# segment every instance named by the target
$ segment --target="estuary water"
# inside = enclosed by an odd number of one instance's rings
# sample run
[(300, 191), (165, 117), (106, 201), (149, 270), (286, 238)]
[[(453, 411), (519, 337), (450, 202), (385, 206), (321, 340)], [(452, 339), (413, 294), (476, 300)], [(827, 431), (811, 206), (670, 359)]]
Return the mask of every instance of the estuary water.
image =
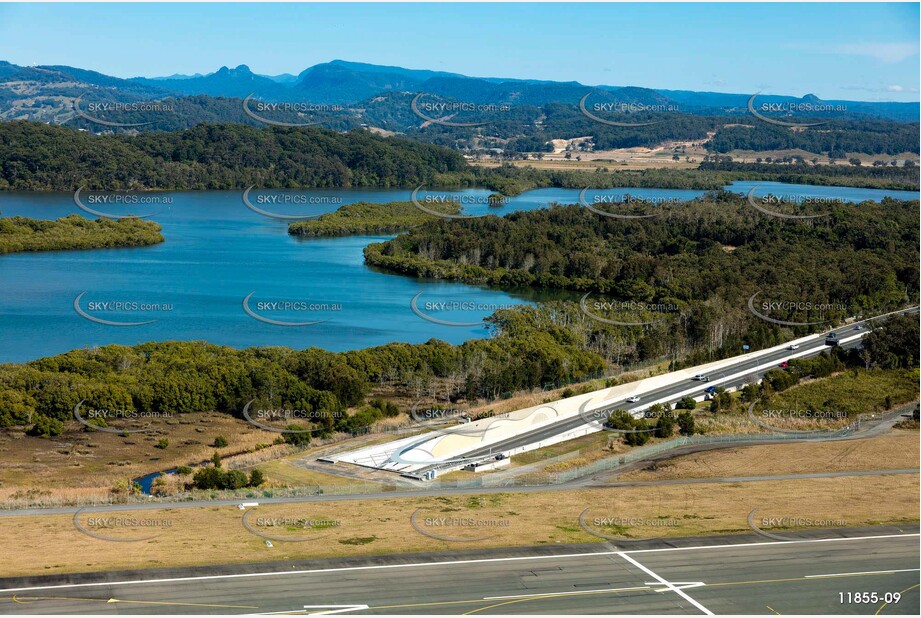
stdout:
[[(315, 346), (336, 352), (398, 342), (419, 343), (436, 338), (455, 344), (490, 334), (481, 320), (500, 307), (537, 302), (552, 296), (529, 290), (497, 290), (435, 280), (423, 280), (381, 272), (364, 265), (362, 248), (392, 236), (362, 236), (300, 240), (287, 234), (287, 221), (262, 215), (246, 206), (239, 191), (156, 193), (157, 203), (107, 203), (96, 194), (82, 194), (81, 204), (110, 215), (145, 214), (163, 226), (164, 244), (141, 248), (28, 253), (0, 256), (0, 362), (22, 362), (75, 349), (116, 343), (130, 345), (146, 341), (199, 340), (237, 347), (272, 345), (305, 348)], [(359, 201), (384, 202), (409, 200), (410, 190), (252, 191), (248, 201), (260, 209), (282, 215), (317, 215)], [(579, 190), (537, 189), (509, 199), (500, 209), (487, 205), (488, 190), (473, 190), (419, 192), (419, 199), (450, 195), (462, 201), (465, 214), (498, 214), (545, 207), (552, 202), (577, 203)], [(73, 214), (93, 216), (77, 207), (73, 195), (58, 193), (0, 193), (0, 215), (53, 219)], [(900, 199), (919, 199), (914, 192), (740, 182), (727, 188), (744, 194), (757, 185), (756, 194), (837, 198), (850, 201), (879, 200), (888, 195)], [(704, 193), (692, 190), (620, 188), (586, 193), (587, 202), (601, 196), (615, 202), (627, 195), (654, 200), (688, 200)]]

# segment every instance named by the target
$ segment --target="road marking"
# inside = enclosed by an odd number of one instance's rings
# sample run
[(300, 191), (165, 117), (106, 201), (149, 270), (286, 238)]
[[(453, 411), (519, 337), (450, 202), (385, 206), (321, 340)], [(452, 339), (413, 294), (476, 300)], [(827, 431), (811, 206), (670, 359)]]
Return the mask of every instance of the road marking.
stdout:
[(517, 599), (551, 596), (563, 596), (617, 592), (641, 590), (650, 590), (650, 585), (643, 586), (622, 588), (601, 589), (582, 591), (543, 593), (486, 597), (482, 600), (494, 600)]
[[(908, 591), (918, 587), (920, 584), (915, 584), (899, 592), (900, 595)], [(875, 613), (875, 615), (879, 615), (882, 611), (888, 604), (888, 602), (884, 602)]]
[(18, 597), (14, 595), (9, 599), (18, 604), (30, 604), (41, 601), (84, 601), (106, 603), (125, 603), (136, 604), (159, 605), (201, 607), (243, 609), (258, 609), (258, 606), (240, 605), (214, 604), (208, 604), (185, 602), (153, 601), (127, 600), (111, 598), (73, 597), (40, 596), (28, 597)]
[(766, 607), (776, 615), (782, 615), (770, 606), (766, 605)]
[(689, 551), (711, 549), (728, 549), (744, 547), (770, 547), (802, 543), (859, 541), (896, 538), (918, 537), (920, 533), (896, 534), (822, 539), (811, 539), (702, 546), (674, 547), (654, 549), (593, 552), (539, 556), (524, 556), (463, 560), (442, 561), (402, 564), (374, 565), (325, 569), (314, 569), (231, 574), (166, 578), (142, 580), (128, 580), (40, 586), (0, 589), (0, 593), (8, 593), (25, 591), (109, 586), (202, 581), (259, 577), (300, 575), (324, 573), (334, 573), (354, 571), (447, 566), (538, 560), (557, 560), (571, 558), (582, 558), (655, 552), (676, 551)]
[[(548, 599), (569, 596), (576, 594), (602, 594), (615, 592), (638, 590), (649, 590), (647, 586), (641, 587), (633, 587), (617, 589), (607, 589), (586, 591), (547, 593), (542, 593), (504, 597), (487, 597), (482, 600), (488, 600), (511, 599), (503, 602), (483, 607), (476, 608), (465, 613), (462, 615), (470, 615), (487, 610), (502, 606), (530, 601)], [(382, 609), (376, 607), (372, 609)]]
[[(365, 604), (353, 604), (351, 605), (305, 605), (304, 610), (311, 615), (321, 615), (338, 614), (369, 609), (369, 606)], [(311, 611), (309, 610), (321, 609), (323, 611)]]
[(667, 590), (671, 590), (686, 600), (706, 615), (713, 615), (712, 612), (691, 597), (682, 589), (676, 585), (671, 583), (629, 556), (622, 552), (618, 552), (621, 558), (629, 562), (660, 583), (665, 586)]
[(905, 569), (891, 570), (875, 571), (855, 572), (831, 574), (811, 575), (803, 576), (806, 578), (817, 578), (838, 577), (853, 576), (877, 574), (892, 574), (900, 572), (908, 572), (919, 571), (920, 569), (914, 568), (916, 569)]
[[(663, 592), (672, 589), (684, 589), (700, 587), (708, 585), (704, 582), (697, 581), (699, 582), (671, 582), (672, 588), (658, 588), (653, 591), (657, 592)], [(647, 585), (654, 585), (659, 582), (647, 582)]]
[(880, 535), (838, 538), (789, 540), (785, 541), (759, 542), (731, 544), (685, 547), (672, 547), (636, 550), (625, 550), (621, 552), (611, 552), (614, 553), (634, 554), (642, 553), (680, 551), (737, 548), (742, 547), (763, 546), (763, 547), (802, 543), (842, 542), (847, 541), (869, 540), (921, 536), (921, 533), (907, 533), (903, 534)]

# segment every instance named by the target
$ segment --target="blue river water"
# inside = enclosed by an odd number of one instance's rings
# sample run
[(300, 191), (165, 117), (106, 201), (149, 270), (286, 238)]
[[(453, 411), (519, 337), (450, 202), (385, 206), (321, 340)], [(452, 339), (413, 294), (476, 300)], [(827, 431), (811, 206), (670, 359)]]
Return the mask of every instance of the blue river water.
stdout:
[[(262, 215), (246, 207), (240, 191), (157, 193), (158, 204), (103, 204), (84, 194), (81, 202), (112, 215), (156, 213), (150, 219), (163, 225), (164, 244), (141, 248), (28, 253), (0, 256), (0, 362), (22, 362), (75, 349), (116, 343), (130, 345), (146, 341), (199, 340), (241, 348), (262, 345), (287, 346), (300, 349), (315, 346), (336, 352), (397, 342), (422, 343), (434, 337), (454, 344), (489, 335), (481, 320), (498, 308), (550, 298), (551, 294), (525, 290), (497, 290), (435, 280), (423, 280), (381, 272), (364, 265), (362, 250), (368, 243), (384, 241), (391, 236), (365, 236), (300, 240), (287, 234), (287, 222)], [(249, 202), (277, 214), (320, 214), (357, 201), (384, 202), (410, 199), (410, 190), (253, 191)], [(448, 194), (462, 200), (465, 214), (499, 214), (545, 207), (552, 202), (577, 203), (579, 190), (541, 189), (513, 197), (502, 208), (489, 208), (485, 199), (489, 191), (420, 192), (419, 197)], [(0, 215), (54, 219), (74, 213), (92, 217), (77, 207), (72, 195), (59, 193), (0, 193)], [(880, 200), (887, 195), (901, 199), (919, 199), (914, 192), (743, 182), (728, 187), (742, 194), (757, 185), (756, 193), (836, 198), (851, 201)], [(626, 194), (647, 199), (692, 199), (703, 191), (621, 188), (587, 193), (587, 201), (601, 194), (618, 201)], [(410, 305), (416, 295), (417, 314)]]

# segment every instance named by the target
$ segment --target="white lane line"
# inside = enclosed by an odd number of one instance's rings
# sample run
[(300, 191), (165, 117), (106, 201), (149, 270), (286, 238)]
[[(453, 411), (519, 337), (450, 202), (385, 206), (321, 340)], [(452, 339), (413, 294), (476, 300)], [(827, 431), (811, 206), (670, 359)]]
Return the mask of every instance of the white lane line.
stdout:
[(760, 542), (738, 544), (616, 551), (592, 552), (539, 556), (524, 556), (401, 564), (379, 565), (286, 571), (280, 571), (166, 578), (142, 580), (129, 580), (55, 585), (0, 589), (0, 593), (40, 590), (147, 584), (259, 577), (278, 576), (372, 570), (447, 566), (537, 560), (555, 560), (571, 558), (603, 557), (613, 555), (668, 551), (688, 551), (708, 549), (727, 549), (756, 546), (766, 548), (783, 545), (817, 542), (838, 542), (913, 537), (920, 533), (881, 535), (871, 536)]
[(806, 578), (827, 578), (836, 577), (853, 576), (875, 574), (891, 574), (903, 572), (912, 572), (919, 571), (918, 567), (913, 569), (898, 569), (894, 570), (872, 571), (861, 572), (839, 573), (831, 574), (809, 575), (803, 576)]
[(493, 600), (516, 599), (522, 598), (566, 596), (610, 592), (617, 592), (643, 590), (650, 590), (650, 586), (637, 586), (639, 587), (616, 588), (580, 591), (560, 592), (537, 593), (533, 594), (512, 595), (502, 596), (484, 597), (483, 600)]
[(745, 543), (701, 546), (685, 547), (674, 547), (634, 550), (625, 550), (616, 553), (634, 554), (643, 553), (681, 551), (716, 549), (726, 549), (757, 546), (761, 546), (765, 547), (804, 543), (838, 542), (896, 538), (913, 537), (921, 536), (921, 533), (908, 533), (906, 534), (876, 535), (870, 536), (849, 537), (820, 539), (809, 539)]
[(691, 597), (681, 588), (671, 583), (646, 567), (634, 559), (619, 551), (618, 555), (625, 560), (629, 562), (660, 583), (683, 598), (706, 615), (714, 615), (712, 612)]

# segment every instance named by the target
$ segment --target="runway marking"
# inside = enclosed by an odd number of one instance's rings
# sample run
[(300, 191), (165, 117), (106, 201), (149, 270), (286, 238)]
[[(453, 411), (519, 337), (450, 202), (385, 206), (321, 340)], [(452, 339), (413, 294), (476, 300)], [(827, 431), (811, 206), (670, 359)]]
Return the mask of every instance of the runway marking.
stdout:
[(157, 605), (201, 607), (243, 609), (258, 609), (259, 606), (216, 604), (208, 604), (185, 602), (154, 601), (129, 600), (110, 598), (106, 599), (89, 597), (64, 597), (50, 596), (18, 597), (14, 595), (8, 599), (16, 603), (23, 604), (31, 604), (40, 601), (84, 601), (106, 603), (123, 603)]
[(465, 613), (462, 615), (471, 615), (483, 611), (497, 607), (531, 601), (563, 597), (575, 595), (592, 594), (602, 594), (640, 590), (650, 590), (649, 586), (643, 586), (639, 587), (634, 587), (570, 592), (543, 593), (494, 597), (486, 597), (481, 600), (488, 600), (511, 599), (504, 602), (478, 608)]
[(541, 593), (517, 595), (498, 596), (490, 597), (484, 597), (483, 600), (494, 600), (517, 599), (550, 596), (564, 596), (616, 592), (640, 590), (650, 590), (650, 585), (642, 586), (622, 588), (616, 588), (580, 591), (545, 593)]
[(867, 540), (921, 536), (921, 533), (907, 533), (903, 534), (879, 535), (868, 536), (819, 539), (809, 539), (731, 544), (685, 547), (672, 547), (648, 549), (630, 550), (624, 550), (621, 552), (609, 552), (614, 553), (634, 554), (641, 553), (718, 549), (725, 549), (758, 546), (779, 546), (788, 544), (807, 543), (837, 542)]
[(540, 560), (557, 560), (571, 558), (583, 558), (656, 552), (704, 550), (709, 549), (729, 549), (745, 547), (770, 547), (806, 543), (862, 541), (895, 538), (918, 537), (919, 533), (875, 535), (868, 536), (760, 542), (703, 546), (675, 547), (652, 549), (593, 552), (539, 556), (524, 556), (463, 560), (442, 561), (404, 564), (374, 565), (325, 569), (313, 569), (286, 571), (280, 571), (166, 578), (142, 580), (126, 580), (111, 582), (97, 582), (74, 584), (67, 584), (0, 589), (0, 593), (7, 593), (40, 590), (165, 583), (276, 576), (283, 576), (370, 570), (449, 566), (458, 565)]
[[(915, 584), (899, 592), (900, 595), (919, 586), (920, 584)], [(888, 604), (888, 602), (884, 602), (875, 613), (875, 615), (879, 615), (882, 611)]]
[(629, 562), (660, 583), (665, 586), (666, 589), (674, 592), (683, 598), (706, 615), (714, 615), (712, 612), (692, 598), (681, 588), (665, 579), (622, 552), (617, 552), (620, 557)]
[(891, 574), (901, 572), (908, 572), (919, 571), (920, 569), (914, 568), (916, 569), (903, 569), (893, 570), (873, 571), (857, 572), (816, 575), (808, 575), (804, 578), (822, 578), (833, 577), (856, 576), (861, 575), (884, 574)]

